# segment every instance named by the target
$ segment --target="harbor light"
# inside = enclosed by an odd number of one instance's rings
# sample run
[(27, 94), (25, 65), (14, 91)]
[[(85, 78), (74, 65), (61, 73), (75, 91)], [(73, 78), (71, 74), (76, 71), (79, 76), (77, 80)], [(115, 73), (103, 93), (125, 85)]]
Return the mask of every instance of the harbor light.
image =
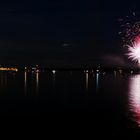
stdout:
[(96, 72), (98, 73), (99, 71), (97, 68)]
[(131, 70), (131, 74), (133, 74), (133, 70)]
[(54, 70), (52, 70), (53, 74), (55, 74), (57, 72)]

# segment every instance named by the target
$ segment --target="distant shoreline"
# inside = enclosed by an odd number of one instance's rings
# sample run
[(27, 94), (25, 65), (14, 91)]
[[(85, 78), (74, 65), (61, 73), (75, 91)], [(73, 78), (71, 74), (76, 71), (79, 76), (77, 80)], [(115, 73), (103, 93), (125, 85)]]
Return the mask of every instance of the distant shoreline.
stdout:
[(110, 67), (100, 67), (102, 66), (94, 67), (78, 68), (60, 68), (50, 67), (46, 67), (38, 66), (38, 65), (34, 67), (29, 66), (23, 67), (2, 67), (1, 65), (0, 70), (0, 72), (9, 71), (17, 72), (19, 71), (23, 72), (21, 71), (28, 72), (39, 72), (52, 71), (54, 74), (54, 70), (55, 72), (60, 71), (82, 71), (86, 73), (104, 73), (102, 74), (109, 73), (116, 73), (114, 74), (121, 73), (119, 74), (126, 73), (132, 73), (130, 74), (136, 73), (140, 73), (140, 69), (136, 68), (132, 68), (112, 67), (108, 68)]

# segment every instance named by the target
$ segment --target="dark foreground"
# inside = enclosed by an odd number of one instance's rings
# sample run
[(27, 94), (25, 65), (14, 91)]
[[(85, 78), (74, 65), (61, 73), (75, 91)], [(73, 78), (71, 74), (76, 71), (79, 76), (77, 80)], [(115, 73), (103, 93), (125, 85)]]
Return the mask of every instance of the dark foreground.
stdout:
[[(56, 117), (53, 122), (65, 123), (64, 122), (68, 125), (74, 125), (74, 128), (78, 127), (88, 129), (82, 126), (85, 125), (92, 130), (94, 135), (98, 135), (98, 137), (102, 136), (97, 133), (103, 134), (110, 137), (121, 136), (128, 137), (132, 136), (133, 138), (140, 135), (140, 75), (138, 74), (121, 73), (117, 72), (113, 73), (98, 73), (90, 71), (48, 71), (43, 72), (20, 72), (14, 73), (12, 72), (0, 73), (0, 116), (43, 116), (52, 118)], [(58, 114), (64, 114), (61, 116)]]

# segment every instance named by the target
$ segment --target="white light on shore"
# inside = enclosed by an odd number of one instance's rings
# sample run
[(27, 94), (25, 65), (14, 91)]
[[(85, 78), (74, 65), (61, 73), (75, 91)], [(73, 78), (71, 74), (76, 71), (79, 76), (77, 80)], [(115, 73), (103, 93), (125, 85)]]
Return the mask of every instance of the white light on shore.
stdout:
[(52, 70), (53, 74), (55, 74), (57, 72), (54, 70)]

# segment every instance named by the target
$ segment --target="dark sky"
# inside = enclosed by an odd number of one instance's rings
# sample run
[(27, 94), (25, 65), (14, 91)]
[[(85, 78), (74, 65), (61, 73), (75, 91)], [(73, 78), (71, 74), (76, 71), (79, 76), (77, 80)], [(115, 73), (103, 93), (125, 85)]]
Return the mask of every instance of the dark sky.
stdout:
[(5, 63), (13, 63), (18, 64), (25, 63), (38, 63), (60, 65), (73, 64), (95, 63), (109, 61), (113, 59), (112, 63), (124, 64), (122, 58), (121, 45), (121, 40), (118, 35), (119, 28), (118, 19), (125, 16), (133, 11), (140, 12), (139, 9), (140, 2), (118, 0), (118, 1), (83, 0), (37, 0), (30, 1), (14, 0), (4, 0), (0, 2), (0, 62), (4, 64)]

